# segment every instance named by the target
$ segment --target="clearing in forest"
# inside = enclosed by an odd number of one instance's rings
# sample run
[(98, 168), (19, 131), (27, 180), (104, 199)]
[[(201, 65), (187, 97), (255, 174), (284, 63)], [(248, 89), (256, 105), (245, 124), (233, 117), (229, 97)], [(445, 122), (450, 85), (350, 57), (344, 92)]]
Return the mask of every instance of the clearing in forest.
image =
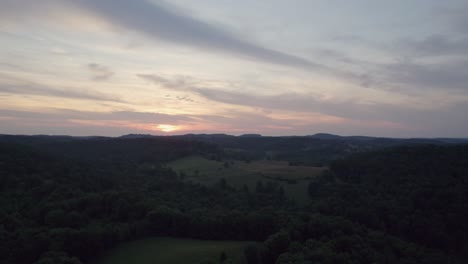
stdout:
[(266, 182), (271, 181), (276, 182), (282, 186), (288, 198), (292, 199), (301, 204), (305, 204), (308, 200), (307, 187), (310, 179), (319, 175), (324, 171), (325, 167), (299, 166), (289, 166), (288, 161), (263, 160), (247, 162), (239, 160), (226, 160), (222, 161), (210, 160), (201, 156), (189, 156), (169, 163), (168, 166), (175, 170), (184, 180), (209, 185), (218, 183), (222, 178), (226, 179), (227, 183), (237, 188), (241, 188), (245, 183), (252, 192), (255, 188), (258, 181)]
[(127, 264), (131, 263), (146, 264), (162, 263), (166, 264), (193, 263), (219, 263), (220, 257), (223, 251), (232, 263), (245, 263), (244, 250), (247, 245), (252, 242), (240, 241), (220, 241), (206, 240), (184, 239), (163, 237), (161, 238), (151, 238), (134, 241), (123, 244), (106, 252), (101, 258), (94, 262), (94, 264)]

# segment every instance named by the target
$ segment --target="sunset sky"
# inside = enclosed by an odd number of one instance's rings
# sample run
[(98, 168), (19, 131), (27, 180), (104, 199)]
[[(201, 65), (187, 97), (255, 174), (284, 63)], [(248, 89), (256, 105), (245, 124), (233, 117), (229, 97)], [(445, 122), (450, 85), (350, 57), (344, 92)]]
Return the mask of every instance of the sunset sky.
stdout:
[(166, 0), (0, 0), (0, 134), (106, 135), (115, 136), (131, 133), (163, 135), (194, 133), (225, 133), (230, 134), (259, 133), (265, 135), (306, 135), (322, 132), (344, 135), (361, 135), (403, 137), (468, 137), (468, 0), (406, 0), (326, 0), (256, 0)]

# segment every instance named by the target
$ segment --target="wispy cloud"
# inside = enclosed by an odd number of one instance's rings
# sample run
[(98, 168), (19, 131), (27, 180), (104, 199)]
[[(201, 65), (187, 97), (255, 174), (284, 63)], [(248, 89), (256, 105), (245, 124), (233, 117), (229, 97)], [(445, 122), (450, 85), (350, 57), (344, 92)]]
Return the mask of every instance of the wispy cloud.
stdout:
[(380, 118), (371, 105), (358, 104), (351, 100), (345, 101), (330, 101), (322, 100), (311, 94), (302, 94), (290, 92), (286, 92), (275, 95), (269, 95), (247, 94), (233, 91), (228, 87), (208, 88), (203, 85), (203, 81), (197, 81), (189, 77), (177, 77), (173, 78), (155, 74), (138, 74), (137, 76), (143, 79), (166, 89), (184, 91), (195, 93), (209, 100), (229, 104), (256, 107), (256, 108), (275, 109), (297, 112), (320, 113), (348, 118), (376, 119)]
[(463, 2), (455, 7), (447, 8), (441, 8), (436, 10), (435, 14), (442, 17), (451, 24), (453, 31), (459, 34), (468, 35), (468, 3), (461, 1)]
[(409, 61), (398, 62), (381, 66), (381, 72), (384, 79), (393, 86), (401, 87), (408, 91), (414, 91), (416, 90), (423, 94), (429, 90), (451, 90), (468, 91), (468, 59), (459, 58), (455, 61), (451, 61), (443, 63), (429, 64), (431, 63), (420, 63)]
[(421, 40), (410, 40), (404, 41), (398, 46), (403, 52), (407, 52), (408, 55), (425, 57), (446, 56), (460, 56), (465, 57), (468, 53), (468, 35), (464, 37), (457, 36), (457, 37), (441, 34), (433, 34)]
[(175, 90), (180, 90), (185, 89), (190, 86), (193, 85), (190, 78), (186, 76), (178, 76), (174, 78), (168, 78), (161, 75), (155, 74), (136, 74), (136, 76), (152, 83), (155, 84), (159, 85), (165, 88), (169, 88)]
[[(261, 62), (329, 73), (334, 71), (326, 66), (302, 57), (265, 47), (235, 34), (227, 27), (209, 23), (183, 12), (178, 8), (162, 1), (134, 0), (130, 1), (124, 0), (45, 0), (38, 4), (34, 1), (28, 0), (3, 0), (0, 15), (15, 21), (18, 16), (29, 17), (36, 15), (44, 16), (51, 12), (62, 12), (74, 13), (79, 9), (106, 21), (113, 26), (119, 28), (141, 33), (154, 39), (201, 49), (210, 52), (230, 54), (242, 58)], [(15, 17), (10, 16), (11, 13), (15, 13)]]
[[(0, 109), (0, 123), (3, 127), (18, 131), (26, 130), (29, 133), (44, 133), (41, 131), (49, 131), (48, 133), (60, 134), (89, 135), (90, 131), (98, 131), (102, 134), (111, 135), (119, 135), (129, 133), (161, 133), (160, 125), (170, 125), (178, 128), (180, 130), (173, 132), (178, 134), (189, 133), (202, 133), (225, 132), (236, 133), (259, 132), (273, 128), (281, 130), (292, 130), (295, 120), (287, 118), (276, 119), (252, 113), (238, 112), (231, 112), (227, 115), (174, 115), (146, 112), (119, 111), (113, 112), (99, 112), (81, 111), (66, 109), (41, 109), (33, 112), (29, 111), (11, 110)], [(1, 132), (8, 132), (7, 129)]]
[(38, 109), (35, 111), (27, 111), (0, 109), (0, 123), (3, 127), (18, 131), (30, 131), (26, 134), (35, 133), (44, 133), (40, 131), (53, 131), (48, 133), (58, 134), (62, 133), (74, 135), (89, 135), (95, 130), (97, 134), (116, 135), (138, 132), (149, 132), (158, 133), (157, 124), (170, 124), (179, 125), (195, 121), (190, 117), (179, 115), (171, 115), (158, 113), (125, 111), (105, 112), (101, 112), (83, 111), (67, 109), (51, 109)]
[(152, 2), (145, 0), (136, 0), (132, 1), (122, 0), (77, 0), (76, 3), (99, 16), (111, 22), (113, 25), (134, 31), (140, 32), (156, 39), (162, 40), (195, 47), (210, 51), (230, 53), (245, 58), (270, 63), (315, 70), (322, 70), (327, 67), (297, 56), (267, 48), (249, 41), (245, 40), (240, 37), (235, 35), (222, 27), (213, 25), (191, 16), (182, 12), (174, 6), (169, 6), (160, 2)]
[(4, 75), (0, 75), (1, 79), (0, 80), (0, 93), (17, 94), (31, 95), (48, 96), (64, 98), (76, 99), (85, 100), (102, 101), (117, 102), (123, 102), (120, 98), (93, 90), (87, 89), (68, 87), (62, 87), (60, 88), (25, 80), (11, 79)]
[(32, 112), (28, 111), (14, 110), (0, 109), (0, 116), (6, 116), (18, 118), (32, 119), (57, 120), (65, 121), (68, 120), (76, 120), (99, 121), (105, 122), (106, 121), (129, 121), (141, 124), (156, 124), (173, 123), (177, 124), (183, 122), (190, 122), (195, 120), (189, 116), (181, 115), (173, 115), (158, 113), (147, 112), (125, 111), (104, 112), (82, 111), (69, 109), (45, 108), (47, 109), (42, 109)]
[(90, 71), (92, 75), (91, 80), (98, 81), (104, 81), (110, 79), (114, 74), (114, 72), (112, 71), (107, 67), (106, 66), (95, 63), (91, 63), (87, 64), (88, 71)]
[[(371, 128), (371, 124), (388, 125), (401, 129), (405, 128), (416, 127), (420, 129), (437, 127), (440, 131), (444, 130), (444, 124), (448, 127), (460, 127), (460, 131), (466, 131), (468, 126), (461, 125), (451, 120), (467, 119), (457, 114), (466, 106), (466, 100), (461, 100), (457, 103), (439, 104), (434, 103), (430, 107), (421, 105), (410, 105), (406, 103), (400, 104), (361, 102), (354, 100), (342, 100), (324, 99), (312, 94), (287, 92), (274, 95), (245, 94), (225, 87), (215, 88), (207, 88), (202, 86), (203, 81), (194, 81), (187, 77), (183, 79), (192, 81), (178, 82), (173, 80), (169, 77), (147, 74), (138, 76), (157, 85), (172, 90), (179, 90), (190, 91), (212, 101), (238, 106), (244, 106), (267, 110), (269, 112), (283, 111), (294, 117), (295, 112), (297, 116), (318, 114), (323, 116), (334, 117), (346, 122), (353, 126), (366, 124)], [(426, 102), (426, 98), (419, 101)]]
[(462, 3), (445, 7), (434, 8), (433, 12), (434, 20), (438, 22), (439, 27), (429, 34), (421, 36), (416, 35), (397, 40), (393, 48), (394, 50), (392, 55), (396, 57), (396, 62), (383, 65), (376, 65), (375, 68), (384, 80), (390, 87), (395, 86), (412, 91), (417, 91), (424, 93), (431, 89), (434, 90), (448, 90), (468, 91), (468, 3)]
[[(328, 116), (338, 120), (338, 124), (346, 124), (351, 127), (341, 126), (341, 131), (349, 131), (353, 129), (356, 133), (365, 134), (370, 132), (375, 133), (385, 134), (385, 128), (400, 131), (407, 135), (422, 136), (429, 132), (440, 135), (463, 135), (468, 133), (468, 119), (464, 115), (468, 110), (468, 104), (464, 101), (443, 107), (435, 107), (431, 109), (420, 109), (405, 105), (398, 105), (381, 103), (377, 104), (368, 104), (356, 102), (351, 100), (345, 101), (332, 101), (322, 100), (311, 95), (288, 93), (270, 96), (246, 95), (241, 93), (200, 88), (196, 88), (194, 91), (211, 100), (229, 104), (268, 109), (274, 112), (281, 111), (288, 111), (292, 117), (296, 115), (317, 113), (321, 116)], [(324, 126), (328, 122), (319, 122), (318, 126)], [(294, 127), (301, 127), (295, 123)], [(312, 120), (317, 117), (311, 116)]]

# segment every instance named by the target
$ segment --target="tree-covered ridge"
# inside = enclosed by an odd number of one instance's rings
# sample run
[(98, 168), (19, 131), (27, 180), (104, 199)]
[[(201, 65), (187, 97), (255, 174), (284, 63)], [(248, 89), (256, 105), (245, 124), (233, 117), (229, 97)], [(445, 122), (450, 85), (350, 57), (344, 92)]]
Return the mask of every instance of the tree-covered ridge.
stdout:
[(225, 159), (224, 149), (220, 145), (183, 138), (89, 138), (31, 139), (27, 137), (0, 144), (0, 254), (2, 263), (87, 263), (107, 249), (123, 242), (143, 237), (158, 236), (210, 239), (260, 241), (263, 245), (253, 244), (244, 249), (248, 264), (293, 263), (466, 263), (468, 234), (465, 223), (468, 219), (468, 146), (415, 145), (357, 154), (332, 162), (329, 170), (309, 184), (310, 204), (301, 208), (287, 201), (282, 190), (275, 185), (259, 183), (256, 189), (234, 188), (220, 174), (219, 183), (213, 186), (205, 186), (185, 181), (165, 165), (168, 161), (190, 155), (202, 155), (210, 158)]
[[(432, 248), (437, 248), (452, 253), (461, 253), (468, 250), (468, 228), (465, 223), (468, 219), (468, 145), (447, 147), (439, 146), (427, 146), (415, 148), (403, 147), (390, 151), (384, 151), (380, 153), (370, 153), (334, 163), (331, 168), (332, 174), (329, 176), (342, 183), (337, 185), (339, 194), (343, 201), (347, 201), (346, 205), (339, 209), (346, 216), (373, 227), (383, 229), (392, 234), (400, 236)], [(366, 216), (366, 208), (373, 216)]]
[(364, 258), (354, 255), (362, 245), (373, 241), (382, 244), (374, 248), (373, 252), (385, 252), (385, 263), (403, 263), (402, 256), (409, 253), (409, 258), (403, 258), (409, 263), (464, 263), (468, 250), (468, 229), (466, 225), (468, 218), (468, 146), (464, 145), (448, 147), (429, 145), (414, 147), (403, 147), (377, 152), (359, 154), (346, 159), (333, 162), (328, 172), (309, 185), (309, 192), (313, 200), (309, 210), (347, 221), (349, 226), (354, 225), (360, 229), (375, 230), (359, 234), (347, 231), (348, 236), (336, 235), (337, 230), (347, 225), (341, 224), (333, 228), (336, 238), (324, 240), (316, 239), (325, 228), (319, 228), (304, 239), (304, 233), (309, 233), (310, 223), (298, 231), (294, 229), (303, 243), (300, 247), (300, 255), (290, 251), (289, 256), (303, 256), (307, 260), (317, 260), (317, 249), (322, 248), (323, 258), (331, 260), (339, 256), (347, 256), (350, 260), (361, 259), (357, 263), (383, 262), (377, 258)]
[[(60, 263), (86, 261), (94, 257), (104, 249), (134, 238), (158, 235), (188, 237), (208, 239), (255, 240), (263, 240), (276, 229), (274, 218), (276, 208), (281, 208), (285, 201), (278, 190), (259, 194), (235, 190), (225, 183), (215, 188), (183, 183), (173, 171), (162, 166), (161, 160), (170, 160), (166, 155), (172, 155), (178, 148), (182, 152), (190, 142), (171, 142), (173, 151), (165, 154), (161, 151), (150, 163), (145, 159), (136, 161), (129, 158), (121, 159), (119, 155), (93, 160), (74, 157), (75, 153), (69, 153), (69, 143), (64, 144), (60, 152), (55, 149), (44, 150), (27, 145), (0, 144), (0, 253), (3, 263)], [(125, 153), (126, 149), (118, 152), (113, 148), (108, 153)], [(163, 149), (169, 143), (163, 142), (159, 148)], [(154, 148), (158, 147), (154, 141), (150, 147)], [(102, 148), (99, 144), (92, 151)], [(192, 149), (189, 154), (199, 150)], [(127, 155), (138, 155), (131, 152)]]

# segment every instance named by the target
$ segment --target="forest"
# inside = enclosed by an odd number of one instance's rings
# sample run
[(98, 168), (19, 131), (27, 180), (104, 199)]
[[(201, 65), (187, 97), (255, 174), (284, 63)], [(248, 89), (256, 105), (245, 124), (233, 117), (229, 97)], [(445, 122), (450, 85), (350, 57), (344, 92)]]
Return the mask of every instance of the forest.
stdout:
[[(173, 137), (129, 136), (117, 138), (95, 137), (86, 138), (34, 136), (0, 136), (0, 259), (7, 264), (91, 263), (106, 251), (126, 242), (155, 237), (229, 241), (250, 241), (243, 251), (246, 264), (327, 263), (468, 263), (468, 164), (468, 144), (438, 140), (402, 140), (371, 138), (299, 137), (261, 137), (254, 135), (235, 137), (223, 135), (190, 135)], [(306, 186), (308, 197), (307, 204), (298, 204), (285, 195), (282, 185), (273, 179), (258, 182), (256, 188), (235, 185), (219, 171), (219, 179), (212, 184), (205, 184), (187, 179), (167, 164), (194, 155), (229, 165), (233, 162), (249, 163), (258, 160), (280, 160), (289, 162), (289, 166), (321, 166), (324, 172), (309, 179)], [(216, 263), (235, 263), (224, 252)], [(283, 184), (297, 184), (293, 181)]]

